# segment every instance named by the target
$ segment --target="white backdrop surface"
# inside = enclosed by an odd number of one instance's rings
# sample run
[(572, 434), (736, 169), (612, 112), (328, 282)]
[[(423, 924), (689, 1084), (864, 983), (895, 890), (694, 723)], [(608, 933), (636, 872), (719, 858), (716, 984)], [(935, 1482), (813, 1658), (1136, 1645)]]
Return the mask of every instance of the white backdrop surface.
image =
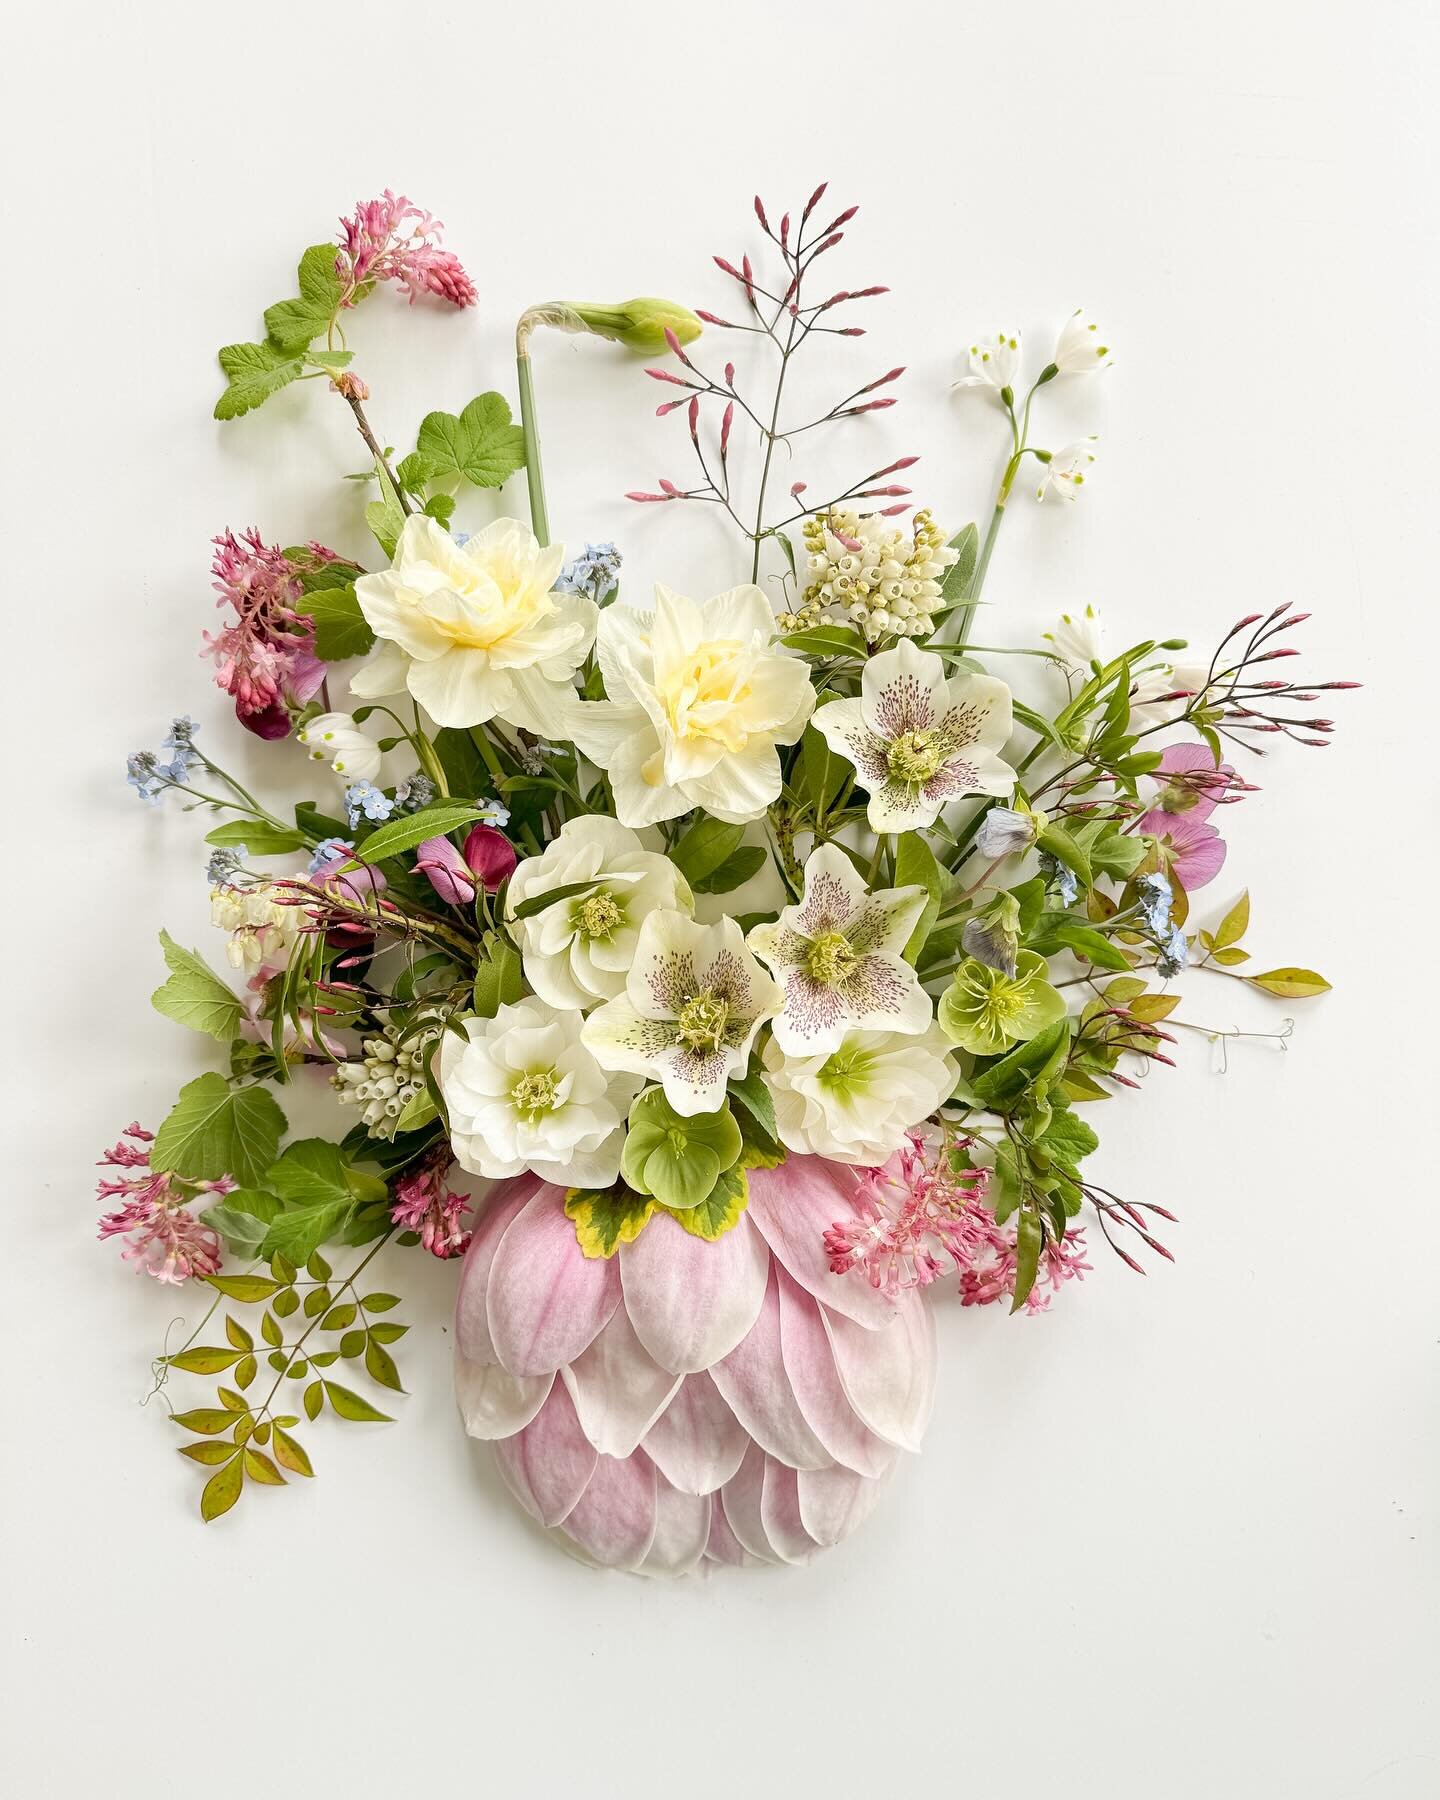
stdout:
[[(15, 1796), (295, 1792), (616, 1796), (948, 1793), (1117, 1800), (1419, 1800), (1440, 1791), (1437, 1631), (1433, 1066), (1435, 443), (1435, 11), (1425, 4), (971, 5), (491, 8), (291, 5), (32, 8), (7, 26), (4, 443), (12, 1007), (7, 1039), (5, 1645), (0, 1771)], [(511, 382), (512, 321), (527, 302), (659, 292), (724, 311), (730, 298), (708, 255), (753, 246), (752, 192), (782, 209), (822, 179), (863, 210), (834, 265), (838, 284), (888, 283), (851, 358), (858, 382), (903, 361), (903, 405), (854, 430), (846, 468), (922, 452), (915, 487), (951, 528), (988, 512), (1002, 446), (997, 415), (948, 387), (976, 331), (1017, 321), (1036, 349), (1077, 304), (1101, 320), (1118, 356), (1102, 381), (1046, 390), (1045, 438), (1102, 432), (1102, 462), (1077, 508), (1014, 506), (991, 572), (987, 629), (1020, 639), (1069, 606), (1100, 603), (1121, 636), (1213, 637), (1241, 613), (1289, 599), (1312, 611), (1306, 667), (1368, 684), (1335, 706), (1337, 746), (1268, 757), (1259, 796), (1225, 814), (1232, 857), (1206, 901), (1252, 889), (1257, 954), (1322, 967), (1335, 994), (1290, 1008), (1195, 977), (1186, 1017), (1245, 1028), (1300, 1015), (1288, 1053), (1240, 1044), (1220, 1075), (1201, 1040), (1101, 1120), (1110, 1186), (1172, 1207), (1177, 1262), (1138, 1280), (1106, 1258), (1044, 1318), (1013, 1321), (938, 1298), (942, 1386), (929, 1442), (862, 1533), (806, 1572), (733, 1574), (666, 1588), (580, 1570), (528, 1529), (454, 1419), (448, 1374), (451, 1271), (412, 1255), (390, 1283), (408, 1294), (399, 1422), (308, 1433), (320, 1474), (205, 1527), (159, 1405), (137, 1406), (176, 1300), (94, 1243), (93, 1160), (131, 1117), (155, 1124), (207, 1048), (150, 1011), (158, 926), (211, 949), (197, 819), (136, 806), (119, 768), (181, 710), (274, 797), (303, 778), (298, 753), (243, 741), (195, 651), (209, 610), (208, 538), (227, 524), (362, 551), (354, 432), (318, 383), (224, 429), (211, 423), (216, 345), (256, 335), (263, 304), (288, 292), (295, 255), (356, 200), (391, 184), (439, 212), (482, 297), (466, 316), (378, 296), (353, 329), (378, 429), (403, 448), (423, 412)], [(550, 339), (537, 355), (556, 536), (619, 540), (632, 595), (657, 576), (699, 594), (739, 577), (734, 549), (699, 509), (626, 507), (621, 491), (682, 469), (680, 419), (654, 420), (655, 387), (605, 347)]]

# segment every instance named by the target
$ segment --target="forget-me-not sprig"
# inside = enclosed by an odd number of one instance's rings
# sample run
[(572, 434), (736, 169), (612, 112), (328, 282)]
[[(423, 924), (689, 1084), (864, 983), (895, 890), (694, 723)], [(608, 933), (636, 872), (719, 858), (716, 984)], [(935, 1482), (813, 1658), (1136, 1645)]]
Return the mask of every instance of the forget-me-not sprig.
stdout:
[(243, 859), (234, 849), (222, 847), (214, 850), (209, 858), (206, 869), (207, 882), (212, 886), (224, 885), (241, 865)]
[(395, 801), (398, 808), (406, 812), (417, 812), (430, 805), (436, 797), (436, 787), (431, 778), (422, 772), (417, 772), (396, 787)]
[(176, 751), (190, 751), (193, 747), (193, 738), (200, 728), (199, 723), (186, 716), (181, 716), (172, 720), (170, 730), (161, 742), (161, 748)]
[(1146, 927), (1158, 939), (1165, 938), (1171, 929), (1171, 914), (1173, 894), (1169, 880), (1162, 873), (1152, 872), (1139, 877), (1136, 882), (1136, 892)]
[(1157, 961), (1157, 971), (1167, 980), (1182, 972), (1188, 961), (1188, 941), (1182, 929), (1177, 926), (1172, 928), (1166, 941), (1160, 949)]
[(160, 779), (155, 754), (149, 751), (140, 751), (131, 754), (126, 761), (126, 780), (137, 792), (142, 801), (157, 805), (166, 783)]
[(317, 844), (308, 864), (307, 874), (314, 876), (326, 865), (340, 859), (349, 859), (353, 853), (353, 845), (343, 838), (332, 836), (323, 839)]
[(618, 586), (618, 574), (622, 561), (621, 554), (612, 542), (596, 544), (587, 543), (583, 552), (564, 565), (556, 582), (557, 590), (585, 595), (598, 605)]
[(370, 781), (362, 781), (351, 785), (345, 791), (348, 822), (352, 830), (357, 828), (362, 818), (377, 822), (388, 819), (395, 810), (394, 802)]
[(1077, 876), (1069, 867), (1047, 852), (1041, 852), (1039, 860), (1041, 870), (1048, 884), (1053, 886), (1062, 906), (1067, 908), (1076, 903), (1079, 887)]

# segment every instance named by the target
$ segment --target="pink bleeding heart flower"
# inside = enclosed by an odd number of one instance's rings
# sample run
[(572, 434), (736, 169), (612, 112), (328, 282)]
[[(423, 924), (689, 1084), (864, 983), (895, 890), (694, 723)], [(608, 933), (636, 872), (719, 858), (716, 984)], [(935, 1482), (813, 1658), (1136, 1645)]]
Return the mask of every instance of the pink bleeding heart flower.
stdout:
[(777, 1169), (749, 1171), (749, 1205), (737, 1225), (715, 1241), (700, 1239), (662, 1211), (609, 1260), (583, 1255), (561, 1189), (527, 1176), (496, 1186), (466, 1254), (457, 1307), (456, 1393), (468, 1433), (492, 1441), (502, 1476), (520, 1504), (587, 1561), (647, 1574), (684, 1575), (708, 1561), (738, 1565), (803, 1563), (850, 1534), (868, 1515), (901, 1451), (918, 1451), (931, 1409), (935, 1376), (934, 1324), (917, 1292), (893, 1295), (831, 1273), (822, 1237), (827, 1227), (856, 1208), (857, 1173), (818, 1158), (792, 1157)]
[(477, 823), (465, 837), (462, 853), (465, 862), (488, 892), (495, 892), (513, 872), (518, 862), (517, 852), (508, 838), (494, 826)]

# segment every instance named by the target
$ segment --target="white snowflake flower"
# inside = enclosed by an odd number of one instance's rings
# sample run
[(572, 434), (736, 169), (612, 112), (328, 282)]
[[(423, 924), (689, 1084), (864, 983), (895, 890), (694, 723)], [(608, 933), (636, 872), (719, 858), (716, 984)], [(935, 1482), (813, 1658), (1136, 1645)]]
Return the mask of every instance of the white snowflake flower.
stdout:
[(928, 901), (923, 887), (906, 887), (871, 894), (844, 853), (831, 844), (817, 848), (806, 862), (802, 902), (785, 908), (777, 920), (753, 927), (746, 941), (782, 984), (784, 1007), (771, 1024), (775, 1040), (786, 1054), (810, 1055), (838, 1050), (848, 1030), (888, 1030), (906, 1035), (924, 1032), (933, 1017), (931, 1001), (901, 953)]
[(1091, 446), (1099, 440), (1093, 435), (1053, 454), (1044, 466), (1040, 482), (1036, 490), (1036, 498), (1042, 502), (1051, 493), (1069, 502), (1076, 500), (1088, 477), (1088, 470), (1096, 462), (1096, 455)]
[[(667, 856), (645, 850), (638, 836), (612, 818), (595, 815), (569, 820), (540, 856), (525, 859), (516, 867), (507, 891), (507, 918), (521, 948), (526, 977), (541, 998), (556, 1008), (583, 1010), (623, 993), (643, 920), (656, 909), (690, 913), (694, 907), (690, 888)], [(515, 921), (516, 909), (553, 889), (582, 882), (594, 883), (588, 891), (559, 901), (526, 919)]]
[(602, 1066), (640, 1074), (660, 1083), (671, 1106), (684, 1117), (717, 1110), (724, 1102), (726, 1081), (744, 1070), (760, 1024), (780, 1010), (783, 992), (748, 951), (738, 925), (731, 917), (705, 926), (675, 911), (655, 911), (643, 922), (625, 993), (602, 1006), (585, 1021), (581, 1039)]
[(560, 1186), (606, 1187), (618, 1177), (626, 1113), (641, 1084), (631, 1076), (606, 1072), (580, 1040), (580, 1016), (532, 998), (501, 1007), (493, 1018), (464, 1021), (465, 1038), (446, 1032), (439, 1056), (439, 1079), (449, 1116), (452, 1149), (462, 1167), (478, 1175), (501, 1179), (529, 1170)]
[(329, 763), (336, 774), (349, 782), (374, 780), (381, 770), (382, 755), (377, 742), (359, 726), (351, 714), (343, 712), (324, 712), (309, 720), (296, 734), (298, 742), (305, 746), (311, 759)]
[(789, 1150), (862, 1166), (882, 1165), (902, 1145), (908, 1131), (934, 1113), (954, 1089), (957, 1075), (952, 1046), (936, 1024), (917, 1037), (887, 1032), (850, 1032), (835, 1051), (803, 1058), (786, 1057), (773, 1038), (764, 1050), (765, 1081), (774, 1101), (779, 1137)]
[(1101, 341), (1098, 327), (1086, 317), (1083, 309), (1078, 309), (1066, 322), (1058, 337), (1052, 359), (1053, 364), (1060, 373), (1090, 374), (1110, 366), (1112, 359), (1110, 347)]
[(817, 710), (814, 722), (831, 748), (855, 764), (857, 782), (869, 791), (868, 819), (875, 832), (897, 832), (933, 823), (946, 803), (969, 794), (1006, 795), (1014, 789), (1015, 772), (999, 755), (1012, 730), (1012, 700), (1008, 685), (992, 677), (966, 673), (947, 678), (942, 658), (905, 641), (866, 662), (859, 697), (831, 702)]
[(953, 385), (958, 388), (987, 387), (997, 391), (1014, 388), (1021, 358), (1021, 333), (1017, 330), (1013, 332), (1001, 331), (981, 337), (969, 348), (969, 374), (958, 379)]
[(1068, 666), (1078, 673), (1088, 673), (1092, 662), (1103, 661), (1104, 627), (1102, 616), (1097, 608), (1088, 604), (1082, 614), (1062, 614), (1054, 631), (1041, 634)]

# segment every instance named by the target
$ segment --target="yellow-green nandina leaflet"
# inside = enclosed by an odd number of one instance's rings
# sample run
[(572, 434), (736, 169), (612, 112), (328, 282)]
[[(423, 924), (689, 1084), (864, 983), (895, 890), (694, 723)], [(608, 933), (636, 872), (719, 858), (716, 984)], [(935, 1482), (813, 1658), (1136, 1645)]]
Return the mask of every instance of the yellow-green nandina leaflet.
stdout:
[(604, 1190), (570, 1190), (566, 1195), (565, 1212), (575, 1225), (577, 1240), (584, 1256), (593, 1259), (613, 1256), (622, 1243), (633, 1241), (655, 1213), (655, 1202), (618, 1185)]

